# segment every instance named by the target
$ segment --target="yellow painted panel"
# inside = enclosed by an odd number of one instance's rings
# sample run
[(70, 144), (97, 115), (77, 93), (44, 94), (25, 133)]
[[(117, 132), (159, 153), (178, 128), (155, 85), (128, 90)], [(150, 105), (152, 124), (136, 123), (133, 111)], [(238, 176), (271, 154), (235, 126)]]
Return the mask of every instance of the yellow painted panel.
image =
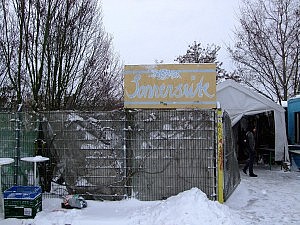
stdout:
[(158, 64), (156, 65), (126, 65), (124, 71), (124, 104), (125, 108), (216, 108), (216, 64)]
[(223, 144), (224, 146), (223, 139), (223, 131), (222, 114), (222, 110), (220, 109), (219, 108), (217, 112), (218, 114), (217, 131), (218, 133), (217, 138), (218, 136), (217, 143), (218, 143), (217, 146), (218, 149), (217, 154), (217, 165), (218, 171), (217, 169), (218, 175), (218, 186), (217, 184), (218, 189), (217, 191), (218, 193), (217, 198), (220, 203), (224, 203), (224, 160), (224, 153)]

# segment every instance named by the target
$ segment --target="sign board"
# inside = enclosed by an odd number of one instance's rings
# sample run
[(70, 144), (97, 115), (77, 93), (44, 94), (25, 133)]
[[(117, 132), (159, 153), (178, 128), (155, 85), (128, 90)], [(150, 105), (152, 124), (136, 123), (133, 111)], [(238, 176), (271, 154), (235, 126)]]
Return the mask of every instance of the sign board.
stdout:
[(189, 108), (216, 108), (216, 64), (157, 64), (155, 65), (126, 65), (124, 72), (124, 107), (127, 108)]

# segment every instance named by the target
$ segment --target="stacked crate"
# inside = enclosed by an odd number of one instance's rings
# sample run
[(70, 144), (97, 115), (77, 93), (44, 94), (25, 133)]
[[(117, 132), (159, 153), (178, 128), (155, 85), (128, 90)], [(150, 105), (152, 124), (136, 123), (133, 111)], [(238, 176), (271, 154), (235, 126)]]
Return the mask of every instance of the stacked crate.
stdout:
[(4, 194), (4, 217), (7, 218), (33, 218), (36, 216), (37, 212), (42, 211), (42, 192), (41, 187), (37, 186), (14, 186), (3, 192), (5, 193)]

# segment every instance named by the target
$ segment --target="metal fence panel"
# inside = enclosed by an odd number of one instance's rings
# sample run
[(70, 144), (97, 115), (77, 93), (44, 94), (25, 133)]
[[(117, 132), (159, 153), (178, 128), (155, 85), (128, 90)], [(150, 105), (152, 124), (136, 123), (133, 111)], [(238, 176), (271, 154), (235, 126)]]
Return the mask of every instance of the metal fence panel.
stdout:
[[(48, 195), (57, 194), (61, 195), (76, 193), (81, 194), (88, 199), (121, 199), (127, 196), (134, 196), (141, 200), (151, 200), (164, 199), (193, 187), (198, 187), (212, 200), (216, 200), (216, 159), (216, 110), (129, 110), (127, 111), (95, 112), (77, 112), (73, 111), (43, 112), (36, 115), (27, 113), (19, 114), (8, 114), (1, 117), (1, 157), (11, 157), (16, 159), (22, 157), (41, 155), (51, 159), (38, 165), (38, 171), (39, 183)], [(31, 163), (18, 161), (20, 173), (17, 177), (19, 185), (31, 185), (33, 177), (33, 167)], [(16, 164), (6, 169), (12, 171), (7, 174), (4, 190), (14, 185)], [(15, 150), (18, 145), (18, 134), (20, 141), (19, 145), (20, 155), (18, 156)], [(21, 118), (22, 123), (15, 123)]]
[(94, 199), (102, 198), (107, 199), (119, 199), (127, 195), (126, 184), (126, 158), (124, 144), (124, 138), (125, 116), (124, 112), (53, 112), (43, 113), (43, 130), (44, 138), (47, 144), (48, 156), (51, 157), (52, 166), (49, 170), (51, 174), (46, 190), (54, 192), (53, 187), (53, 183), (65, 186), (68, 193), (79, 193)]
[(8, 189), (13, 185), (24, 185), (33, 184), (33, 165), (29, 164), (20, 160), (20, 158), (34, 155), (36, 150), (36, 143), (38, 132), (38, 128), (39, 122), (35, 114), (17, 112), (17, 113), (0, 112), (0, 157), (9, 158), (14, 158), (14, 163), (8, 165), (2, 166), (2, 190)]
[(224, 200), (226, 201), (238, 185), (240, 182), (240, 176), (238, 163), (236, 153), (235, 144), (235, 139), (232, 131), (231, 122), (230, 118), (227, 112), (223, 112), (223, 125), (224, 133), (223, 131), (224, 149)]
[(151, 200), (164, 199), (183, 191), (194, 187), (198, 187), (212, 199), (215, 199), (216, 191), (216, 138), (216, 116), (214, 110), (143, 110), (135, 113), (133, 118), (134, 124), (133, 135), (130, 141), (132, 144), (131, 148), (133, 152), (133, 175), (133, 193), (138, 199), (145, 200)]

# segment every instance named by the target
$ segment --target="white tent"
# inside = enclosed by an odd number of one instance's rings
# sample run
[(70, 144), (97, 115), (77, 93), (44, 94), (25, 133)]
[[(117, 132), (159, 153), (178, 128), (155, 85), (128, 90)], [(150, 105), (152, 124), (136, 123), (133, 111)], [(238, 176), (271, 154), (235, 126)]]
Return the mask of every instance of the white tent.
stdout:
[(227, 80), (217, 85), (217, 100), (220, 104), (221, 108), (226, 111), (229, 115), (231, 119), (233, 127), (244, 115), (253, 115), (269, 111), (274, 111), (275, 129), (275, 160), (278, 161), (284, 160), (285, 161), (289, 161), (288, 149), (288, 145), (286, 132), (285, 117), (285, 111), (283, 107), (279, 105), (260, 94), (251, 90), (232, 80)]

